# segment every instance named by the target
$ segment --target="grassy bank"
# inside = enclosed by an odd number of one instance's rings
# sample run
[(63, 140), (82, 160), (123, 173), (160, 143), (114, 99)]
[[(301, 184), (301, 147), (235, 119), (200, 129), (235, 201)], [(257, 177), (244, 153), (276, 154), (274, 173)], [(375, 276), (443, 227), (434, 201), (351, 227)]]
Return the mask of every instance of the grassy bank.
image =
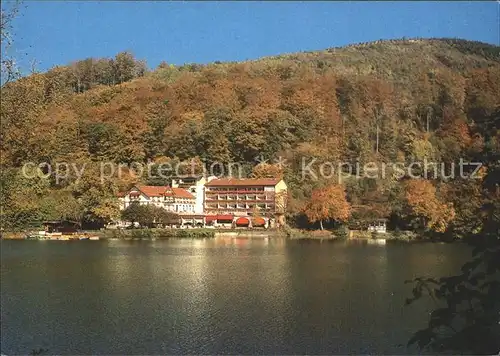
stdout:
[(395, 242), (408, 242), (424, 240), (427, 239), (420, 238), (415, 232), (409, 231), (389, 231), (383, 234), (357, 230), (351, 230), (341, 227), (334, 230), (302, 230), (291, 228), (286, 228), (286, 236), (290, 239), (294, 239), (301, 240), (299, 239), (318, 240), (359, 240), (382, 239)]
[(26, 234), (26, 232), (19, 232), (15, 231), (17, 232), (2, 232), (0, 236), (2, 238), (0, 239), (11, 240), (21, 240), (25, 238)]
[(377, 233), (368, 231), (352, 230), (349, 233), (349, 238), (352, 239), (366, 240), (371, 239), (383, 239), (389, 241), (408, 242), (420, 240), (424, 240), (418, 234), (412, 231), (388, 231), (385, 233)]
[[(351, 230), (342, 227), (334, 230), (302, 230), (288, 227), (283, 230), (255, 230), (233, 229), (142, 229), (120, 230), (107, 230), (93, 231), (88, 232), (102, 239), (163, 239), (178, 238), (199, 239), (220, 237), (227, 238), (231, 237), (240, 238), (287, 238), (293, 240), (359, 240), (384, 239), (390, 242), (414, 242), (433, 241), (430, 239), (419, 235), (411, 231), (389, 231), (384, 234), (378, 234), (367, 231)], [(1, 239), (16, 239), (20, 240), (24, 239), (28, 232), (13, 232), (2, 232)]]
[(331, 240), (338, 239), (331, 231), (325, 230), (303, 230), (292, 228), (287, 228), (285, 233), (287, 238), (294, 240), (303, 240), (307, 239), (314, 240), (322, 240), (326, 239)]
[(122, 239), (149, 239), (153, 238), (157, 239), (180, 238), (190, 238), (194, 239), (201, 238), (229, 237), (242, 238), (260, 238), (264, 237), (273, 238), (285, 237), (284, 233), (276, 230), (255, 230), (233, 229), (150, 229), (134, 229), (132, 230), (105, 230), (97, 232), (96, 235), (103, 239), (117, 238)]

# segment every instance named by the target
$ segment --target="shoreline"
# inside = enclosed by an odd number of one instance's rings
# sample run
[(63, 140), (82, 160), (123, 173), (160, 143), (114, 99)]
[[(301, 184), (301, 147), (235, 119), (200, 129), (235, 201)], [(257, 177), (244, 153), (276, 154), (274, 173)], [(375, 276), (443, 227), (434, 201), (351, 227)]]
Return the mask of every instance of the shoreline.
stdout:
[(416, 238), (410, 239), (407, 235), (397, 236), (391, 232), (383, 234), (372, 235), (363, 231), (360, 234), (356, 233), (352, 233), (347, 237), (343, 237), (335, 236), (334, 232), (317, 230), (310, 231), (290, 230), (289, 231), (277, 230), (270, 231), (266, 230), (226, 230), (204, 229), (169, 230), (161, 229), (136, 229), (131, 230), (112, 230), (90, 231), (79, 234), (71, 235), (63, 235), (62, 238), (42, 238), (44, 236), (28, 238), (28, 232), (3, 232), (0, 240), (27, 241), (74, 241), (113, 240), (136, 241), (140, 240), (151, 241), (175, 239), (216, 239), (221, 238), (228, 239), (254, 239), (258, 240), (267, 239), (297, 241), (342, 242), (381, 245), (400, 243), (408, 244), (429, 242), (434, 243), (444, 243), (461, 242), (458, 240), (447, 242), (434, 240), (427, 238)]

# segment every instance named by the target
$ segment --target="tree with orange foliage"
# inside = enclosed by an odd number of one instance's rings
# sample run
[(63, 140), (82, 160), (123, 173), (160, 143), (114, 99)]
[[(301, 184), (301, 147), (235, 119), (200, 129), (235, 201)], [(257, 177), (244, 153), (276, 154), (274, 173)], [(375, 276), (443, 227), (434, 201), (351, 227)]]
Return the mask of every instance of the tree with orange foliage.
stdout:
[(455, 211), (452, 205), (441, 202), (436, 195), (436, 189), (432, 183), (427, 180), (419, 179), (409, 181), (406, 186), (406, 198), (408, 206), (412, 214), (418, 217), (426, 228), (439, 232), (444, 232), (455, 216)]
[(281, 166), (274, 164), (269, 164), (264, 162), (255, 166), (252, 170), (252, 175), (251, 173), (252, 178), (278, 178), (282, 179), (283, 177), (283, 169)]
[(321, 230), (323, 230), (323, 220), (327, 220), (331, 219), (339, 221), (345, 221), (350, 217), (351, 211), (350, 205), (347, 201), (344, 187), (340, 185), (336, 185), (332, 184), (325, 187), (313, 190), (311, 198), (304, 208), (304, 212), (310, 222), (314, 223), (314, 222), (319, 221)]

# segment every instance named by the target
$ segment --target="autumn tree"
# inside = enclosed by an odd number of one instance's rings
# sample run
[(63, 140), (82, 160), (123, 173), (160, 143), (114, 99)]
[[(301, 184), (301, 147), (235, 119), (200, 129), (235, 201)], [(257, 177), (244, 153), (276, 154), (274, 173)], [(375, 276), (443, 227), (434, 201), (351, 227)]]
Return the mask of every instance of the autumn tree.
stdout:
[(260, 163), (254, 167), (253, 167), (251, 176), (254, 178), (277, 178), (282, 179), (283, 177), (283, 167), (279, 165), (275, 164), (271, 164), (265, 162), (261, 163)]
[(417, 345), (421, 351), (429, 351), (433, 353), (442, 353), (488, 355), (496, 354), (500, 348), (500, 282), (500, 186), (500, 148), (485, 157), (483, 164), (487, 167), (486, 175), (481, 182), (482, 187), (481, 192), (483, 204), (475, 208), (477, 228), (466, 233), (465, 241), (472, 246), (472, 258), (464, 263), (458, 274), (439, 278), (419, 277), (409, 282), (413, 284), (412, 296), (406, 300), (406, 304), (411, 304), (425, 298), (433, 299), (436, 309), (429, 313), (429, 319), (426, 326), (414, 333), (408, 343)]
[[(207, 165), (217, 162), (238, 162), (244, 173), (250, 175), (256, 158), (262, 156), (272, 162), (280, 156), (288, 161), (282, 175), (290, 190), (286, 215), (300, 227), (308, 224), (301, 213), (318, 184), (314, 177), (302, 175), (303, 160), (312, 161), (315, 173), (324, 162), (343, 162), (352, 164), (400, 162), (406, 164), (421, 160), (455, 162), (461, 157), (470, 163), (494, 156), (499, 143), (499, 90), (500, 70), (497, 46), (468, 41), (442, 39), (416, 42), (380, 42), (373, 45), (280, 56), (248, 62), (174, 66), (166, 64), (146, 75), (145, 65), (125, 51), (111, 58), (84, 58), (80, 61), (14, 80), (2, 86), (0, 98), (0, 168), (17, 170), (27, 162), (95, 164), (102, 160), (123, 163), (155, 161), (154, 171), (159, 169), (158, 158), (167, 157), (174, 162), (186, 161), (197, 157)], [(410, 207), (405, 184), (402, 179), (348, 179), (349, 174), (344, 170), (342, 178), (356, 219), (390, 215), (396, 217), (401, 228), (409, 228), (409, 223), (417, 222), (422, 227), (430, 221), (433, 226), (425, 229), (430, 233), (446, 224), (448, 233), (462, 236), (473, 227), (474, 208), (484, 203), (479, 187), (469, 182), (451, 181), (437, 182), (435, 210), (440, 211), (443, 204), (452, 203), (457, 217), (450, 222), (435, 222), (422, 211), (433, 210), (422, 202)], [(32, 196), (33, 208), (12, 202), (2, 213), (23, 225), (40, 218), (40, 207), (47, 197), (67, 188), (84, 211), (84, 221), (102, 221), (116, 215), (113, 190), (125, 188), (139, 179), (130, 170), (121, 179), (115, 176), (103, 185), (87, 176), (77, 185), (74, 172), (57, 185), (53, 175), (48, 178), (46, 190)], [(8, 175), (6, 184), (11, 184), (23, 194), (17, 175)], [(260, 166), (253, 172), (255, 176), (275, 176)], [(161, 178), (142, 183), (167, 184), (170, 177)], [(415, 165), (411, 173), (423, 173)]]
[(341, 222), (347, 221), (351, 213), (351, 207), (347, 200), (344, 187), (340, 185), (330, 185), (313, 190), (311, 197), (308, 203), (304, 208), (304, 212), (311, 223), (319, 221), (321, 230), (323, 230), (323, 221), (328, 220), (333, 220)]
[(406, 187), (406, 198), (408, 206), (412, 215), (416, 216), (420, 223), (421, 227), (439, 232), (444, 232), (455, 216), (455, 211), (452, 205), (440, 201), (436, 194), (436, 188), (430, 181), (422, 179), (415, 179), (407, 182)]

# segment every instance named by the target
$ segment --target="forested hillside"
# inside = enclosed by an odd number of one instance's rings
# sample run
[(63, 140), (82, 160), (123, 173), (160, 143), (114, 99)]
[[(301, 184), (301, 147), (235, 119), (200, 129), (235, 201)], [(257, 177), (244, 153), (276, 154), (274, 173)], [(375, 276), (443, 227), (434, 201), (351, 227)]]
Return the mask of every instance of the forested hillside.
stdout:
[[(304, 212), (314, 191), (338, 182), (337, 177), (314, 179), (310, 175), (303, 179), (301, 171), (302, 161), (314, 158), (316, 167), (323, 162), (378, 163), (429, 161), (446, 163), (446, 176), (460, 168), (450, 164), (459, 160), (484, 162), (480, 179), (456, 179), (442, 177), (415, 180), (388, 174), (380, 179), (345, 177), (341, 183), (350, 207), (350, 221), (389, 216), (395, 226), (451, 235), (459, 237), (478, 228), (476, 221), (480, 207), (488, 201), (499, 202), (496, 172), (500, 156), (500, 47), (462, 40), (435, 39), (382, 41), (320, 51), (285, 55), (238, 63), (175, 66), (164, 63), (148, 73), (145, 65), (128, 53), (120, 53), (113, 59), (88, 59), (41, 74), (35, 74), (5, 85), (1, 92), (2, 221), (4, 228), (20, 227), (47, 218), (70, 218), (85, 221), (103, 221), (116, 217), (115, 193), (137, 180), (126, 172), (101, 184), (99, 176), (99, 162), (110, 161), (118, 163), (183, 161), (194, 158), (206, 162), (241, 162), (250, 175), (259, 155), (273, 161), (281, 156), (289, 164), (283, 169), (262, 165), (253, 171), (257, 175), (275, 174), (284, 176), (289, 187), (288, 222), (307, 226)], [(23, 177), (21, 168), (25, 162), (74, 163), (80, 166), (86, 164), (82, 179), (77, 180), (74, 173), (62, 180)], [(157, 184), (161, 181), (144, 178), (144, 183)]]

